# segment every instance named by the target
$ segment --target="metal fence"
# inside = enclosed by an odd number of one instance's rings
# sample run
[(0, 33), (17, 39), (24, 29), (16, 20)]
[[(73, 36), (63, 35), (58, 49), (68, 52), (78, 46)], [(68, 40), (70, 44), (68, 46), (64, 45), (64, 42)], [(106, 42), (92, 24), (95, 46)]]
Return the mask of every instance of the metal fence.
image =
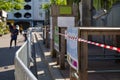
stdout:
[(31, 31), (29, 31), (28, 35), (27, 39), (28, 38), (27, 40), (20, 48), (16, 53), (15, 58), (15, 80), (38, 80), (32, 73), (29, 68), (30, 64), (31, 54)]

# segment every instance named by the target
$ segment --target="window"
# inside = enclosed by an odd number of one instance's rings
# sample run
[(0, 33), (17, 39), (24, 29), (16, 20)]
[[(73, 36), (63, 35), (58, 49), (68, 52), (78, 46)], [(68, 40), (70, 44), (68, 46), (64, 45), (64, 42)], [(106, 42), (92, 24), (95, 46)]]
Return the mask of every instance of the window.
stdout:
[(26, 18), (30, 18), (31, 16), (31, 14), (27, 12), (27, 13), (24, 14), (25, 19)]
[(31, 2), (31, 0), (25, 0), (25, 2)]
[(18, 12), (13, 15), (17, 18), (23, 17), (22, 16), (22, 14)]
[(26, 10), (30, 10), (31, 8), (31, 6), (29, 5), (25, 5), (24, 8)]

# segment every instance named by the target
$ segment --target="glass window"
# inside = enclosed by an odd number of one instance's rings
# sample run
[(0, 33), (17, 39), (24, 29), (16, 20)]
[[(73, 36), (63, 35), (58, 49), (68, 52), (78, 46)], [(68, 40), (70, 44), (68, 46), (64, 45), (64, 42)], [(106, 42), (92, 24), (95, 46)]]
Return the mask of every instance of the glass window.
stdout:
[(17, 18), (23, 17), (22, 16), (22, 14), (18, 12), (13, 15)]
[(31, 2), (31, 0), (25, 0), (25, 2)]
[(25, 19), (26, 18), (30, 18), (31, 16), (31, 14), (27, 12), (27, 13), (24, 14)]
[(31, 6), (29, 5), (25, 5), (24, 8), (26, 10), (30, 10), (31, 8)]

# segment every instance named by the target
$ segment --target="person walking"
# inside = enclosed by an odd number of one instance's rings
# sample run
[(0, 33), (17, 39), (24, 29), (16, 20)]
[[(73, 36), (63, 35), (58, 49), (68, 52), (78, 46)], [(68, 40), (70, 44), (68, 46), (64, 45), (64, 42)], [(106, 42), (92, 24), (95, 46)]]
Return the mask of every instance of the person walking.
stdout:
[(18, 28), (17, 30), (15, 25), (11, 26), (14, 28), (11, 30), (11, 37), (10, 44), (10, 48), (12, 47), (12, 43), (14, 40), (14, 46), (16, 47), (17, 40), (18, 30)]
[(19, 30), (20, 30), (20, 34), (22, 34), (23, 28), (21, 24)]
[(11, 24), (9, 24), (9, 28), (10, 34), (13, 29), (13, 25)]
[(25, 30), (23, 31), (24, 41), (28, 40), (27, 39), (27, 30)]
[(18, 35), (20, 31), (20, 29), (19, 25), (16, 25), (16, 29), (18, 30)]

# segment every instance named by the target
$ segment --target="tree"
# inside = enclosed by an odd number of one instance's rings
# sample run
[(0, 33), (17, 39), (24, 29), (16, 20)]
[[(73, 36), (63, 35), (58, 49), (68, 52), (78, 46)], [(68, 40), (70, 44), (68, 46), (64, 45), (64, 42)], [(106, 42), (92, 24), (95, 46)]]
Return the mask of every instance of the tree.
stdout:
[[(10, 12), (14, 10), (14, 9), (17, 10), (23, 9), (23, 6), (25, 2), (23, 1), (25, 0), (0, 0), (0, 11), (3, 11), (1, 10), (8, 12)], [(0, 24), (0, 35), (4, 34), (8, 32), (8, 26), (6, 25), (6, 21), (1, 21)]]
[(49, 9), (50, 5), (54, 4), (57, 5), (72, 5), (74, 3), (80, 4), (78, 3), (82, 0), (50, 0), (50, 3), (48, 3), (42, 4), (42, 8), (45, 9)]
[[(42, 4), (42, 9), (46, 10), (45, 11), (47, 17), (50, 13), (49, 9), (51, 5), (59, 5), (57, 6), (62, 5), (72, 5), (74, 3), (79, 5), (79, 2), (82, 0), (50, 0), (50, 3), (48, 3)], [(79, 13), (79, 10), (78, 11)]]
[(67, 5), (67, 0), (50, 0), (50, 4), (63, 5)]
[(18, 10), (23, 9), (24, 1), (25, 0), (0, 0), (0, 10), (3, 10), (9, 12), (15, 9)]
[(94, 6), (96, 10), (98, 10), (102, 8), (109, 10), (114, 4), (120, 2), (120, 0), (94, 0), (93, 2), (93, 6)]

